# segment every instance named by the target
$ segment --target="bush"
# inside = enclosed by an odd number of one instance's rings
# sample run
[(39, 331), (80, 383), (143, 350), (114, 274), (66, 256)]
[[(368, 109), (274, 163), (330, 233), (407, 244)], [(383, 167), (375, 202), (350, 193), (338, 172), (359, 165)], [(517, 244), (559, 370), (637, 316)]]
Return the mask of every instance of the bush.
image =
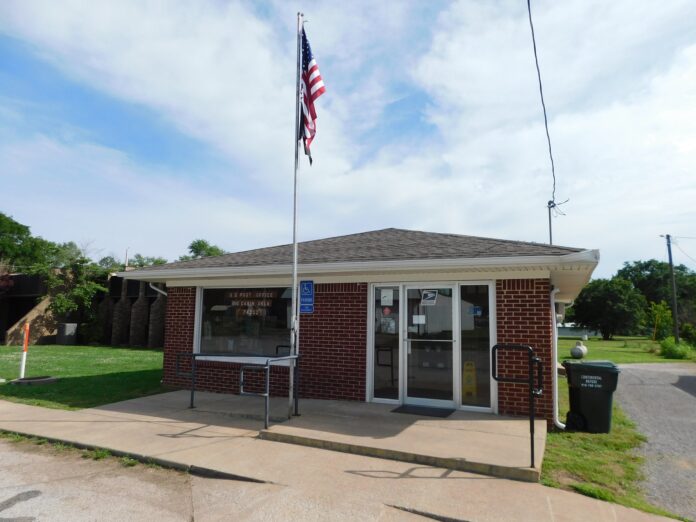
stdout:
[(693, 346), (696, 345), (696, 328), (694, 325), (687, 323), (682, 323), (680, 330), (680, 334), (683, 339)]
[(669, 337), (660, 342), (662, 356), (669, 359), (686, 359), (690, 357), (693, 347), (686, 342), (676, 343), (674, 337)]
[(665, 301), (658, 302), (660, 303), (651, 302), (649, 312), (649, 324), (653, 327), (652, 336), (653, 340), (662, 340), (667, 338), (673, 330), (673, 323), (672, 314), (670, 309)]

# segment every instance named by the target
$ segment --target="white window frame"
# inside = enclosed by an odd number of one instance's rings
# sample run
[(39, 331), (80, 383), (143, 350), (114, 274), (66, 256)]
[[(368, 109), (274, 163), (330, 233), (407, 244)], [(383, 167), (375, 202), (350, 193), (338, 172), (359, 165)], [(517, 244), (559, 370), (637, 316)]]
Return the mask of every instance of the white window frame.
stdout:
[[(194, 336), (192, 350), (193, 353), (200, 353), (203, 303), (203, 291), (208, 289), (215, 290), (232, 290), (262, 288), (292, 288), (292, 285), (256, 284), (258, 285), (227, 286), (197, 286), (195, 298)], [(230, 357), (204, 356), (197, 360), (208, 361), (262, 363), (268, 358), (260, 355), (256, 360), (251, 356), (241, 356), (237, 359)], [(275, 365), (282, 366), (290, 366), (290, 360), (276, 362)]]

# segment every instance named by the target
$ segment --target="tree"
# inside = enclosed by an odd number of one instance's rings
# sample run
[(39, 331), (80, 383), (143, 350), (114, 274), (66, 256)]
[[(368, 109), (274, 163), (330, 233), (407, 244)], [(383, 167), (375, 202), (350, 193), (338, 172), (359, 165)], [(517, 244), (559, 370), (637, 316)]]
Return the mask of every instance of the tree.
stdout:
[(32, 236), (29, 227), (21, 224), (0, 211), (0, 258), (8, 267), (8, 271), (13, 272), (25, 271), (29, 267), (38, 263), (50, 263), (58, 252), (58, 246), (40, 237)]
[(124, 264), (117, 260), (113, 255), (109, 255), (101, 258), (97, 263), (102, 269), (109, 273), (115, 272), (119, 272), (124, 270)]
[(193, 240), (188, 248), (190, 255), (180, 256), (179, 261), (186, 261), (206, 257), (222, 255), (226, 253), (223, 249), (215, 245), (210, 244), (208, 241), (201, 239)]
[(649, 321), (648, 326), (652, 328), (652, 336), (653, 340), (662, 340), (673, 334), (673, 322), (672, 313), (670, 308), (664, 300), (659, 303), (650, 302), (650, 305), (648, 321)]
[(630, 334), (635, 332), (644, 324), (646, 304), (644, 296), (628, 281), (619, 277), (615, 277), (609, 280), (599, 279), (590, 282), (581, 292), (573, 305), (573, 315), (576, 323), (586, 328), (600, 331), (604, 339), (611, 339), (616, 333)]
[(76, 313), (81, 321), (85, 312), (89, 315), (94, 297), (98, 292), (107, 290), (104, 285), (108, 274), (107, 270), (98, 264), (91, 261), (75, 243), (69, 242), (55, 246), (55, 251), (53, 255), (42, 263), (36, 263), (26, 273), (41, 276), (46, 283), (47, 291), (47, 296), (51, 297), (49, 308), (58, 320), (66, 320)]
[[(617, 276), (630, 281), (644, 295), (648, 302), (659, 303), (663, 301), (671, 303), (671, 281), (668, 263), (652, 259), (645, 261), (625, 262), (623, 268), (618, 271)], [(675, 265), (674, 270), (677, 289), (678, 312), (679, 322), (696, 323), (696, 274), (684, 265)]]
[[(650, 302), (658, 303), (662, 301), (670, 302), (671, 296), (671, 286), (669, 267), (668, 263), (652, 259), (644, 261), (625, 262), (623, 267), (617, 272), (617, 276), (630, 281), (646, 298)], [(689, 290), (691, 286), (690, 277), (696, 275), (683, 265), (676, 265), (674, 269), (677, 285), (680, 290)]]
[(12, 288), (14, 284), (14, 280), (12, 279), (9, 265), (0, 258), (0, 296), (7, 292)]
[(138, 268), (155, 265), (160, 265), (168, 263), (167, 259), (160, 257), (148, 256), (144, 256), (138, 253), (133, 256), (129, 263), (130, 265)]

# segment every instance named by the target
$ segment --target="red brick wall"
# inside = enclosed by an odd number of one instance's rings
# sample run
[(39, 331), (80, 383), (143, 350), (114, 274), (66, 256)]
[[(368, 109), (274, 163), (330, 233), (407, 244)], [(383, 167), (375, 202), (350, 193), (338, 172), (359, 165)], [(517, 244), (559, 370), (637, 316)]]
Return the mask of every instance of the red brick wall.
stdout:
[[(359, 400), (365, 400), (365, 383), (367, 319), (367, 297), (368, 285), (364, 283), (315, 285), (315, 310), (313, 314), (303, 314), (300, 323), (300, 396), (308, 398)], [(171, 288), (168, 297), (165, 341), (164, 384), (175, 386), (188, 387), (190, 382), (187, 378), (177, 377), (175, 373), (176, 353), (181, 352), (191, 353), (193, 343), (195, 296), (195, 288)], [(197, 368), (197, 389), (216, 392), (235, 393), (239, 392), (239, 369), (237, 365), (208, 361), (199, 361)], [(281, 396), (288, 394), (287, 368), (274, 367), (271, 372), (271, 394)], [(261, 391), (263, 372), (245, 372), (245, 387), (252, 391)], [(183, 368), (187, 372), (189, 368), (187, 363)]]
[(303, 315), (300, 328), (301, 380), (300, 390), (303, 397), (354, 400), (362, 401), (366, 399), (366, 363), (368, 283), (336, 283), (315, 285), (315, 312), (311, 315)]
[[(542, 360), (544, 371), (543, 395), (536, 400), (537, 415), (547, 419), (552, 419), (552, 394), (551, 371), (556, 371), (552, 358), (552, 328), (550, 304), (550, 281), (546, 279), (529, 279), (527, 280), (496, 280), (497, 342), (527, 344), (531, 346)], [(524, 384), (498, 383), (498, 400), (499, 414), (528, 415), (528, 386)], [(499, 375), (506, 376), (527, 378), (528, 374), (527, 354), (505, 352), (499, 354)]]
[[(165, 326), (164, 358), (163, 379), (165, 384), (175, 386), (187, 386), (189, 381), (183, 378), (179, 378), (175, 376), (176, 354), (181, 352), (188, 353), (192, 352), (195, 309), (195, 288), (186, 288), (170, 287), (168, 293)], [(190, 366), (186, 365), (183, 370), (188, 370)]]
[[(300, 347), (301, 361), (300, 396), (311, 398), (354, 400), (365, 400), (368, 287), (366, 283), (316, 284), (315, 291), (315, 313), (301, 317)], [(540, 417), (551, 418), (552, 410), (551, 370), (556, 368), (552, 363), (552, 329), (549, 298), (550, 282), (546, 279), (527, 280), (500, 280), (496, 282), (497, 326), (497, 343), (515, 343), (530, 344), (542, 359), (545, 371), (543, 396), (536, 401)], [(175, 376), (175, 359), (178, 352), (190, 353), (193, 345), (195, 298), (195, 288), (170, 288), (167, 306), (164, 365), (164, 383), (188, 388), (189, 380)], [(215, 362), (199, 362), (197, 388), (207, 391), (237, 393), (239, 389), (238, 366)], [(501, 414), (525, 415), (528, 411), (528, 397), (526, 385), (500, 383), (498, 389), (499, 410)], [(510, 376), (526, 376), (527, 366), (525, 356), (504, 354), (501, 358), (500, 374)], [(271, 377), (272, 395), (287, 395), (287, 369), (274, 367)], [(249, 389), (260, 389), (262, 373), (249, 374)]]

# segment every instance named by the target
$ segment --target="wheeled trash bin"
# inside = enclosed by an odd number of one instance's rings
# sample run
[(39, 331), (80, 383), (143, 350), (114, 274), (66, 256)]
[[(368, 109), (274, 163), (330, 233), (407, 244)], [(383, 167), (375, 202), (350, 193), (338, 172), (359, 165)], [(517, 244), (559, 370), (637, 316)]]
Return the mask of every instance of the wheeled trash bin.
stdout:
[(616, 364), (610, 361), (590, 361), (586, 362), (567, 360), (563, 362), (568, 381), (570, 408), (566, 421), (566, 429), (594, 433), (609, 433), (611, 428), (613, 393), (616, 389), (620, 371)]

